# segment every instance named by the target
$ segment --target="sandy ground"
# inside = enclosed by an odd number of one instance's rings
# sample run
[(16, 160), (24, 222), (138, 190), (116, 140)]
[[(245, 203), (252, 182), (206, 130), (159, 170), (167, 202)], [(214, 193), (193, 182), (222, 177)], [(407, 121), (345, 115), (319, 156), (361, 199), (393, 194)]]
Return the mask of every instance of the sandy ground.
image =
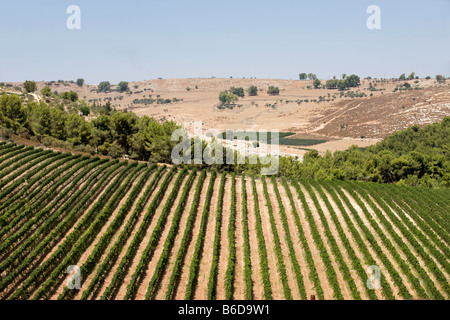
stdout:
[[(200, 196), (199, 205), (192, 233), (192, 236), (188, 244), (188, 247), (179, 279), (177, 290), (173, 295), (176, 300), (182, 300), (184, 299), (189, 278), (189, 270), (194, 252), (195, 246), (196, 241), (199, 234), (202, 214), (206, 203), (206, 196), (208, 187), (211, 182), (211, 177), (212, 176), (208, 175), (205, 180), (203, 185), (203, 189)], [(211, 203), (211, 209), (213, 204)]]
[[(264, 129), (268, 130), (277, 129), (283, 132), (290, 132), (330, 139), (337, 139), (338, 142), (316, 146), (322, 152), (348, 149), (350, 141), (361, 147), (376, 143), (380, 139), (393, 132), (407, 128), (414, 124), (424, 125), (440, 121), (444, 117), (450, 115), (450, 83), (437, 84), (435, 80), (427, 80), (423, 79), (407, 81), (379, 80), (361, 80), (361, 86), (342, 93), (366, 94), (364, 97), (341, 96), (342, 92), (334, 89), (313, 89), (312, 81), (281, 80), (273, 79), (236, 79), (192, 78), (190, 79), (174, 79), (148, 80), (129, 83), (130, 92), (124, 93), (113, 91), (106, 93), (97, 93), (97, 85), (85, 85), (79, 88), (76, 84), (64, 83), (50, 85), (52, 91), (64, 92), (72, 90), (78, 93), (80, 99), (90, 103), (106, 103), (110, 98), (112, 106), (120, 110), (130, 110), (141, 116), (147, 115), (160, 120), (172, 120), (186, 127), (196, 121), (202, 121), (204, 130), (212, 128), (220, 130), (232, 129), (255, 130)], [(219, 93), (232, 87), (248, 88), (253, 85), (258, 88), (258, 95), (241, 97), (233, 109), (221, 110), (217, 108)], [(170, 99), (177, 98), (179, 101), (168, 104), (143, 104), (141, 99)], [(392, 92), (397, 86), (401, 86), (406, 82), (418, 90)], [(280, 87), (280, 94), (276, 96), (267, 95), (267, 89), (270, 85)], [(305, 152), (294, 147), (284, 152), (301, 155)], [(37, 86), (39, 92), (47, 84), (38, 81)], [(371, 84), (378, 91), (371, 91)], [(15, 87), (23, 84), (13, 83)]]

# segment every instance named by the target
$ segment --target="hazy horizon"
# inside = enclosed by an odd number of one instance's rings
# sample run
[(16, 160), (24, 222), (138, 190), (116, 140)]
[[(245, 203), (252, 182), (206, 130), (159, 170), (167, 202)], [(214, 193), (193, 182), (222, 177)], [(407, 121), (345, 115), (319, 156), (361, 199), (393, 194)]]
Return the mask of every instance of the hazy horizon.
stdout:
[[(361, 1), (353, 0), (339, 1), (229, 1), (225, 3), (197, 0), (188, 3), (181, 1), (131, 1), (122, 4), (103, 1), (66, 1), (47, 0), (3, 3), (0, 15), (3, 48), (0, 52), (0, 81), (5, 82), (73, 80), (84, 78), (89, 85), (101, 82), (138, 81), (161, 78), (225, 78), (298, 79), (298, 73), (315, 73), (321, 79), (353, 73), (362, 77), (393, 78), (405, 73), (414, 72), (420, 77), (450, 74), (450, 9), (450, 0), (414, 1)], [(67, 7), (73, 4), (81, 8), (81, 30), (70, 30), (66, 27)], [(365, 24), (369, 16), (366, 12), (368, 5), (378, 5), (381, 9), (381, 30), (369, 30)]]

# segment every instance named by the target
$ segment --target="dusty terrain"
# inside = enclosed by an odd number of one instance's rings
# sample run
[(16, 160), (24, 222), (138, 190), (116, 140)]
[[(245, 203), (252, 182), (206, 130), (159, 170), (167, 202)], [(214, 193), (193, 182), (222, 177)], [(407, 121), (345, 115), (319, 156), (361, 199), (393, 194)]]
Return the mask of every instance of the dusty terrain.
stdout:
[[(73, 83), (53, 83), (51, 87), (52, 91), (64, 92), (72, 90), (77, 92), (80, 99), (91, 104), (95, 102), (105, 104), (109, 99), (113, 107), (122, 110), (131, 110), (140, 116), (147, 115), (160, 120), (172, 120), (187, 127), (195, 121), (203, 121), (203, 129), (215, 128), (220, 130), (233, 129), (254, 130), (265, 129), (278, 129), (282, 132), (292, 132), (301, 134), (301, 138), (332, 140), (324, 144), (308, 147), (282, 147), (281, 152), (301, 155), (309, 148), (317, 149), (321, 153), (327, 150), (344, 150), (354, 144), (363, 147), (373, 144), (393, 132), (407, 128), (414, 124), (424, 125), (440, 121), (444, 117), (450, 115), (450, 83), (438, 84), (434, 79), (402, 81), (371, 79), (361, 80), (361, 86), (342, 92), (331, 89), (314, 89), (311, 81), (256, 79), (209, 79), (162, 79), (129, 83), (130, 92), (122, 93), (113, 90), (107, 93), (97, 93), (97, 85), (86, 85), (79, 87)], [(258, 86), (258, 96), (246, 96), (238, 101), (234, 109), (219, 110), (219, 93), (233, 86), (247, 89), (252, 85)], [(179, 101), (166, 104), (143, 104), (141, 99), (178, 99)], [(404, 85), (407, 81), (415, 90), (393, 92), (396, 87)], [(280, 94), (276, 96), (267, 95), (268, 86), (280, 87)], [(46, 82), (38, 82), (38, 92), (45, 86)], [(366, 94), (362, 97), (351, 97), (351, 93), (356, 94)], [(375, 91), (370, 90), (370, 85)]]

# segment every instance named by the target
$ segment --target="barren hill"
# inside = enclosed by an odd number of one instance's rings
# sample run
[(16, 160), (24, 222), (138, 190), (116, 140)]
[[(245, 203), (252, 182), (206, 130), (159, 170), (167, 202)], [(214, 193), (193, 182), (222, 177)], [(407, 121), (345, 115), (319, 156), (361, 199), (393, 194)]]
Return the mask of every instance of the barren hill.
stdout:
[[(109, 100), (114, 108), (131, 110), (139, 115), (148, 115), (160, 120), (167, 119), (186, 125), (196, 121), (202, 121), (204, 128), (256, 130), (263, 129), (273, 129), (300, 134), (304, 139), (309, 137), (316, 138), (320, 137), (332, 141), (313, 147), (320, 151), (345, 149), (354, 144), (365, 146), (375, 143), (380, 139), (395, 131), (404, 129), (414, 124), (424, 125), (442, 120), (446, 116), (450, 115), (450, 88), (448, 83), (439, 84), (434, 80), (418, 80), (402, 81), (371, 79), (361, 80), (361, 86), (345, 91), (320, 88), (315, 90), (311, 81), (276, 80), (266, 79), (235, 79), (197, 78), (195, 79), (167, 79), (151, 80), (129, 83), (130, 92), (122, 93), (114, 90), (114, 85), (109, 93), (97, 93), (98, 85), (85, 85), (79, 88), (75, 83), (63, 82), (52, 82), (50, 86), (53, 91), (63, 92), (72, 90), (78, 93), (79, 98), (91, 104), (95, 102), (104, 104)], [(219, 110), (219, 93), (232, 87), (242, 87), (246, 89), (253, 85), (258, 87), (258, 95), (241, 98), (234, 109)], [(276, 96), (267, 95), (268, 86), (280, 87), (280, 94)], [(38, 91), (50, 83), (38, 82)], [(411, 86), (410, 90), (394, 90), (398, 88), (404, 89), (405, 82)], [(289, 148), (294, 153), (303, 154), (304, 150)], [(172, 102), (157, 104), (156, 99), (169, 100)]]

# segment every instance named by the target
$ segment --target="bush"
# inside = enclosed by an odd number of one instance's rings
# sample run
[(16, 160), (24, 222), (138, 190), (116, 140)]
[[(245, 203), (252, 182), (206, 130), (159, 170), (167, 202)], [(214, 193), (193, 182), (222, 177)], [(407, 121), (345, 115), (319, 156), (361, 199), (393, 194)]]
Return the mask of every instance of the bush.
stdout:
[(438, 82), (439, 83), (444, 83), (445, 81), (445, 77), (441, 75), (436, 75), (436, 79)]
[(238, 96), (232, 93), (229, 93), (228, 91), (224, 91), (219, 94), (219, 99), (222, 105), (228, 105), (236, 103), (238, 100)]
[(79, 78), (78, 80), (77, 78), (76, 84), (80, 87), (82, 87), (84, 84), (85, 80), (81, 78)]
[(109, 150), (108, 154), (113, 158), (118, 158), (124, 155), (125, 153), (125, 151), (123, 147), (116, 141), (114, 141), (109, 149)]
[(231, 93), (234, 94), (239, 97), (243, 97), (245, 96), (244, 91), (245, 90), (241, 87), (239, 88), (231, 87), (230, 90)]
[(129, 90), (128, 83), (129, 85), (129, 83), (125, 81), (121, 81), (120, 83), (119, 81), (118, 88), (119, 92), (125, 92)]
[(257, 96), (258, 94), (258, 88), (255, 86), (254, 85), (250, 86), (247, 90), (247, 91), (250, 97), (251, 96)]
[(99, 83), (97, 91), (98, 93), (103, 92), (105, 93), (110, 90), (111, 85), (109, 81), (102, 81), (104, 82), (100, 82), (100, 85)]
[(64, 92), (60, 94), (60, 97), (63, 99), (69, 100), (73, 102), (76, 102), (78, 99), (78, 94), (76, 92), (72, 91), (68, 92)]
[(24, 87), (26, 91), (26, 92), (30, 93), (35, 92), (37, 88), (36, 83), (35, 81), (28, 81), (28, 80), (24, 82)]
[(50, 97), (52, 94), (50, 87), (46, 86), (41, 90), (41, 95), (43, 96)]
[(269, 95), (276, 96), (274, 95), (279, 95), (280, 91), (281, 90), (277, 87), (271, 86), (270, 85), (267, 92)]
[(321, 81), (319, 79), (315, 79), (313, 83), (315, 89), (316, 88), (317, 89), (321, 85)]

